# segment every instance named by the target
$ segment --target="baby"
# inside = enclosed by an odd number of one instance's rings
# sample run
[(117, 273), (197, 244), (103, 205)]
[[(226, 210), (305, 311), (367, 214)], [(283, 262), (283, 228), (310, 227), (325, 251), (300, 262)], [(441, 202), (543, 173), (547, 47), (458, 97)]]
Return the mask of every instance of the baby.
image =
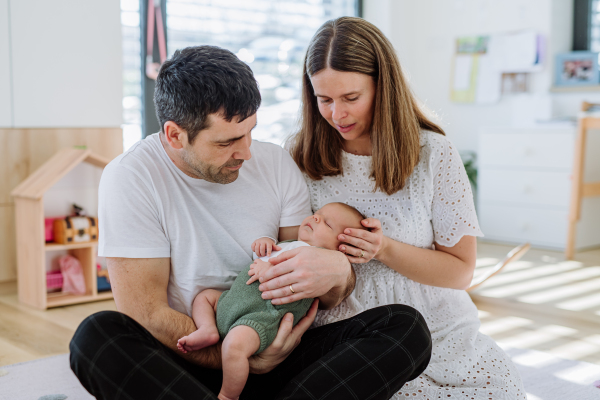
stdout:
[[(303, 246), (314, 246), (337, 251), (340, 244), (338, 237), (346, 228), (366, 229), (360, 224), (364, 217), (354, 208), (342, 203), (331, 203), (324, 206), (313, 215), (306, 218), (298, 228), (298, 241), (280, 242), (278, 247), (271, 238), (258, 238), (252, 245), (252, 250), (264, 259), (256, 259), (254, 263), (239, 273), (230, 290), (222, 292), (211, 289), (204, 290), (195, 297), (191, 313), (198, 330), (178, 340), (177, 348), (185, 353), (213, 345), (223, 337), (222, 352), (223, 383), (218, 398), (222, 400), (237, 399), (243, 390), (249, 374), (249, 357), (263, 351), (275, 339), (281, 318), (287, 313), (292, 312), (295, 326), (311, 306), (313, 299), (304, 299), (284, 305), (273, 305), (270, 300), (262, 300), (258, 279), (272, 265), (266, 261), (272, 250), (278, 250), (272, 256), (291, 249)], [(289, 291), (295, 293), (292, 284)]]

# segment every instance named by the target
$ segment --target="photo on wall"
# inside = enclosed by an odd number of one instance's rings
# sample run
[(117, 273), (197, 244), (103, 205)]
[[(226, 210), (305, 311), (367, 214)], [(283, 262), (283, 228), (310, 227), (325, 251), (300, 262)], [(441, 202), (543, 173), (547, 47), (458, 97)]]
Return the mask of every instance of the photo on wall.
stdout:
[(579, 51), (574, 52), (558, 54), (556, 58), (555, 73), (555, 82), (556, 86), (592, 86), (600, 84), (600, 72), (598, 68), (598, 59), (599, 53), (595, 52)]

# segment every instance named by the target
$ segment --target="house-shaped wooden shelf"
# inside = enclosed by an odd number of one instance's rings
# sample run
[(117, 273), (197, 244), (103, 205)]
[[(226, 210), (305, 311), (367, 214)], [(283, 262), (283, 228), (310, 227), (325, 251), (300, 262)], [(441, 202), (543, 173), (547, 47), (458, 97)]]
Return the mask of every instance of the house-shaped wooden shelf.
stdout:
[[(98, 293), (96, 264), (97, 250), (97, 242), (65, 244), (46, 243), (44, 221), (44, 194), (63, 177), (81, 163), (88, 163), (103, 169), (110, 162), (103, 157), (93, 154), (90, 150), (73, 148), (68, 148), (60, 151), (51, 158), (10, 193), (14, 197), (15, 211), (17, 255), (18, 296), (20, 302), (36, 308), (41, 309), (112, 298), (112, 291)], [(57, 293), (47, 293), (46, 276), (46, 252), (65, 250), (79, 260), (82, 266), (86, 287), (86, 294), (80, 295)]]

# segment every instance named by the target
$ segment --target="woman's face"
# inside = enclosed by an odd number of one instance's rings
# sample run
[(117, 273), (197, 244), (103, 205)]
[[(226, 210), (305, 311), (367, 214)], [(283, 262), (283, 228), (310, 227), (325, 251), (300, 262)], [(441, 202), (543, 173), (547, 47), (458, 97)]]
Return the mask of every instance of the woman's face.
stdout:
[(376, 85), (372, 77), (361, 73), (336, 71), (328, 68), (312, 76), (311, 81), (321, 115), (339, 132), (345, 141), (353, 141), (357, 139), (369, 139), (372, 119)]

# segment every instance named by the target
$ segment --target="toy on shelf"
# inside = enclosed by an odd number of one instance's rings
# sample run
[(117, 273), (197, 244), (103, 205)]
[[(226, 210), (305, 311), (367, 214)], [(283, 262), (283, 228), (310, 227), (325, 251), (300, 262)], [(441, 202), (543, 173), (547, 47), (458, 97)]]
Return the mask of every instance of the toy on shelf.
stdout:
[(65, 216), (62, 216), (58, 217), (52, 217), (46, 218), (44, 219), (45, 233), (45, 242), (49, 243), (50, 242), (54, 242), (54, 221), (57, 219), (61, 219), (65, 218)]
[(52, 292), (61, 291), (63, 286), (63, 280), (62, 273), (59, 271), (48, 271), (46, 274), (46, 282), (47, 290), (48, 292)]
[(96, 241), (98, 240), (98, 223), (97, 218), (87, 216), (87, 212), (81, 207), (73, 203), (74, 214), (76, 215), (62, 218), (56, 218), (53, 222), (53, 236), (56, 243), (64, 244), (81, 243)]
[(86, 287), (83, 273), (80, 261), (76, 258), (70, 255), (66, 255), (59, 258), (58, 260), (63, 278), (62, 290), (64, 293), (79, 294), (86, 294)]
[(98, 227), (97, 218), (91, 217), (66, 217), (62, 219), (57, 219), (53, 221), (54, 231), (54, 242), (62, 244), (79, 243), (97, 241), (98, 235)]
[(109, 276), (108, 271), (107, 269), (102, 269), (101, 265), (97, 263), (97, 288), (98, 292), (107, 291), (111, 290), (110, 280)]

